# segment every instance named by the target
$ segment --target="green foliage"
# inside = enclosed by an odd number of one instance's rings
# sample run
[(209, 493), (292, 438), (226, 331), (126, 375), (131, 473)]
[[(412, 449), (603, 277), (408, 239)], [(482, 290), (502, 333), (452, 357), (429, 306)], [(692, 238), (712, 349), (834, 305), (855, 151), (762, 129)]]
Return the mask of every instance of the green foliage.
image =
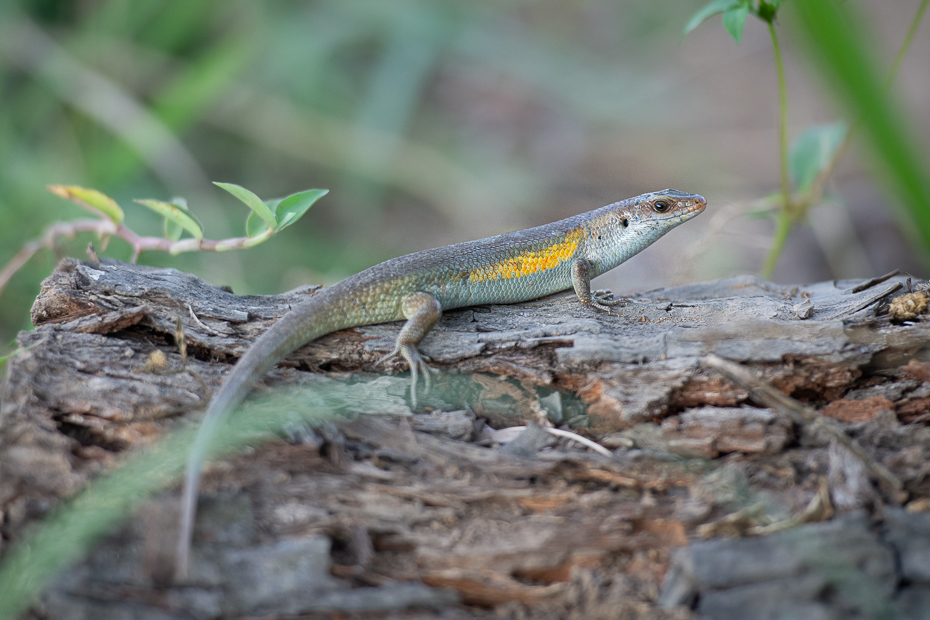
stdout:
[[(807, 0), (798, 3), (797, 9), (808, 45), (828, 82), (853, 116), (858, 119), (869, 140), (871, 151), (916, 230), (925, 253), (930, 246), (930, 179), (927, 174), (928, 166), (911, 136), (906, 114), (887, 94), (880, 79), (874, 50), (866, 43), (871, 39), (848, 5), (839, 6), (834, 0)], [(920, 17), (928, 4), (924, 0), (916, 20)]]
[(765, 0), (759, 0), (758, 4), (753, 0), (713, 0), (697, 11), (688, 22), (683, 30), (682, 36), (686, 35), (706, 20), (718, 14), (722, 14), (722, 20), (724, 27), (737, 44), (741, 43), (742, 34), (746, 20), (750, 14), (756, 15), (759, 19), (767, 23), (773, 23), (782, 0), (773, 0), (769, 2)]
[(764, 0), (760, 0), (760, 2), (756, 12), (757, 16), (762, 20), (768, 23), (773, 23), (782, 0), (774, 0), (768, 1)]
[[(251, 241), (238, 242), (233, 238), (220, 243), (223, 250), (254, 246), (256, 241), (263, 241), (299, 220), (314, 203), (327, 194), (328, 190), (312, 189), (297, 193), (282, 199), (264, 202), (250, 190), (234, 184), (216, 182), (215, 184), (234, 195), (252, 210), (247, 221), (247, 235)], [(165, 238), (171, 241), (180, 239), (181, 231), (187, 231), (198, 243), (203, 240), (202, 226), (190, 213), (185, 199), (176, 197), (171, 204), (153, 199), (134, 199), (135, 202), (148, 208), (164, 218)], [(52, 193), (71, 200), (93, 212), (102, 215), (117, 224), (122, 222), (124, 215), (116, 201), (96, 190), (73, 186), (61, 186), (55, 185), (48, 188)], [(168, 250), (172, 253), (197, 250), (217, 250), (210, 245), (175, 245)], [(155, 248), (140, 244), (138, 251)], [(133, 242), (131, 236), (128, 241)]]
[(329, 190), (311, 189), (291, 195), (279, 201), (275, 208), (276, 231), (282, 230), (297, 222), (315, 202), (327, 194)]
[(817, 176), (829, 170), (838, 149), (843, 142), (848, 132), (848, 127), (843, 121), (827, 125), (813, 126), (804, 131), (795, 141), (792, 147), (790, 155), (790, 170), (796, 192), (803, 193), (809, 191)]
[[(856, 25), (847, 6), (842, 11), (835, 0), (805, 0), (796, 4), (812, 47), (824, 73), (828, 75), (847, 107), (866, 127), (888, 177), (892, 179), (907, 213), (919, 232), (925, 260), (930, 249), (930, 194), (923, 164), (917, 150), (909, 141), (900, 121), (905, 116), (892, 107), (880, 84), (865, 29)], [(781, 195), (774, 242), (762, 270), (763, 277), (771, 277), (785, 242), (793, 226), (805, 218), (808, 210), (822, 199), (826, 179), (843, 153), (853, 133), (844, 122), (809, 128), (798, 137), (789, 152), (787, 130), (787, 90), (780, 45), (774, 25), (782, 0), (713, 0), (693, 15), (682, 32), (686, 35), (708, 18), (722, 13), (724, 26), (733, 39), (739, 44), (745, 22), (750, 12), (766, 23), (772, 40), (779, 94), (779, 139)], [(892, 78), (904, 56), (930, 0), (923, 0), (891, 72)]]
[[(171, 203), (150, 199), (135, 199), (136, 203), (146, 207), (163, 218), (164, 238), (143, 237), (122, 224), (125, 215), (115, 200), (98, 191), (77, 186), (49, 186), (49, 192), (76, 202), (101, 218), (99, 222), (83, 220), (77, 222), (53, 224), (40, 239), (29, 243), (18, 256), (19, 265), (12, 264), (0, 271), (0, 293), (14, 272), (38, 250), (54, 244), (59, 236), (73, 236), (79, 232), (95, 232), (99, 238), (108, 239), (111, 235), (121, 238), (132, 246), (133, 260), (146, 250), (166, 251), (173, 255), (197, 251), (224, 251), (254, 247), (299, 220), (314, 203), (329, 192), (326, 190), (307, 190), (282, 199), (264, 202), (249, 190), (233, 184), (216, 183), (222, 188), (230, 192), (250, 208), (251, 212), (246, 222), (247, 237), (213, 241), (204, 239), (202, 227), (189, 211), (185, 199), (176, 196)], [(193, 242), (180, 241), (184, 230), (190, 234)]]
[[(280, 231), (296, 222), (315, 202), (328, 193), (328, 190), (308, 190), (280, 199), (271, 199), (263, 202), (273, 214), (274, 224), (270, 229), (276, 232)], [(256, 237), (267, 232), (270, 228), (254, 209), (249, 215), (246, 225), (246, 233), (248, 237)]]
[(203, 232), (200, 225), (187, 211), (186, 207), (179, 204), (171, 204), (152, 199), (136, 199), (133, 201), (147, 207), (165, 218), (165, 237), (175, 241), (179, 239), (181, 230), (185, 230), (198, 240), (203, 239)]
[(0, 370), (2, 370), (6, 363), (8, 361), (18, 355), (26, 349), (17, 349), (7, 354), (0, 357)]
[[(214, 184), (232, 194), (252, 210), (254, 214), (258, 215), (264, 223), (268, 229), (275, 229), (276, 225), (276, 219), (274, 214), (270, 208), (260, 198), (250, 191), (237, 185), (226, 183), (214, 182)], [(247, 223), (247, 236), (252, 237), (257, 235), (256, 226), (249, 227), (249, 220)]]
[(725, 28), (738, 45), (741, 41), (743, 28), (750, 12), (750, 8), (746, 3), (728, 8), (723, 14), (722, 19)]
[[(165, 238), (174, 241), (179, 240), (184, 230), (180, 224), (165, 217), (164, 224), (164, 234)], [(194, 221), (199, 229), (202, 230), (203, 226), (199, 220), (189, 211), (185, 198), (176, 196), (171, 199), (170, 204), (182, 210), (190, 216)]]
[(68, 199), (80, 205), (95, 215), (103, 216), (117, 225), (122, 223), (125, 217), (121, 207), (111, 198), (96, 190), (75, 186), (49, 185), (47, 188), (50, 192), (63, 198)]
[(697, 11), (688, 22), (683, 29), (682, 36), (686, 36), (688, 34), (706, 20), (713, 16), (741, 6), (740, 0), (713, 0)]

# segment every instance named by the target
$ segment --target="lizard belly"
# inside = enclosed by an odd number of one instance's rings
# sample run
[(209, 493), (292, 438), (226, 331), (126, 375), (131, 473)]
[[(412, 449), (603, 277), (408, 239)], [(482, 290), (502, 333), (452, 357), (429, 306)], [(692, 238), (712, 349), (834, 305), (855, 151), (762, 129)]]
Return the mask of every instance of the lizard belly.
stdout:
[(581, 252), (579, 247), (583, 234), (581, 227), (567, 231), (524, 240), (520, 243), (489, 248), (487, 252), (470, 260), (467, 252), (457, 269), (447, 274), (441, 286), (434, 293), (440, 300), (444, 308), (458, 307), (467, 305), (497, 303), (514, 303), (542, 297), (571, 287), (571, 262)]
[(509, 276), (491, 278), (475, 277), (473, 272), (463, 272), (434, 288), (430, 287), (426, 290), (436, 296), (444, 309), (448, 309), (472, 305), (500, 303), (514, 303), (531, 300), (571, 288), (571, 264), (567, 261), (552, 268), (525, 274), (511, 271)]

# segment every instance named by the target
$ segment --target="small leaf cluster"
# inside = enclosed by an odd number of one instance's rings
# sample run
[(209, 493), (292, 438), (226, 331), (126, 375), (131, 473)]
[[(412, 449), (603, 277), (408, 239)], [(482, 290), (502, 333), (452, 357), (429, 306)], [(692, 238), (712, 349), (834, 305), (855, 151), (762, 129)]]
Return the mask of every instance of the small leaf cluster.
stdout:
[(0, 269), (0, 294), (16, 272), (39, 250), (54, 248), (59, 237), (73, 237), (81, 233), (93, 233), (102, 241), (103, 250), (111, 237), (121, 238), (132, 247), (132, 261), (135, 262), (143, 251), (156, 250), (168, 252), (173, 255), (196, 251), (212, 251), (217, 252), (254, 247), (298, 221), (313, 204), (329, 192), (324, 189), (310, 189), (279, 199), (262, 200), (249, 190), (234, 184), (215, 183), (235, 196), (251, 210), (246, 223), (246, 236), (221, 240), (205, 240), (202, 225), (190, 211), (185, 199), (177, 197), (168, 202), (152, 199), (137, 199), (133, 201), (162, 216), (164, 227), (162, 237), (142, 236), (126, 226), (124, 210), (114, 199), (95, 189), (66, 185), (51, 185), (47, 188), (51, 193), (74, 202), (93, 214), (96, 218), (51, 224), (38, 239), (27, 242), (12, 260)]
[(240, 186), (234, 184), (215, 182), (214, 184), (232, 194), (252, 210), (246, 222), (246, 234), (248, 239), (261, 239), (262, 241), (296, 222), (314, 203), (329, 192), (324, 189), (312, 189), (296, 193), (282, 199), (269, 199), (264, 201), (250, 191)]
[[(235, 196), (251, 210), (246, 226), (246, 237), (221, 241), (204, 241), (203, 226), (190, 211), (185, 198), (177, 197), (168, 202), (152, 199), (137, 199), (133, 201), (164, 217), (164, 240), (172, 243), (167, 246), (161, 243), (159, 249), (164, 249), (173, 254), (196, 250), (221, 251), (255, 246), (296, 222), (315, 202), (328, 193), (326, 189), (311, 189), (296, 193), (282, 199), (263, 200), (247, 189), (237, 185), (217, 182), (215, 184)], [(99, 191), (78, 186), (52, 185), (47, 188), (54, 194), (72, 201), (116, 226), (110, 233), (120, 236), (119, 231), (125, 219), (124, 211), (115, 200)], [(196, 243), (178, 243), (186, 231)], [(155, 249), (144, 245), (141, 249)]]
[(782, 0), (730, 0), (713, 0), (696, 12), (685, 26), (682, 36), (686, 35), (710, 17), (718, 14), (722, 14), (723, 25), (736, 43), (740, 43), (745, 22), (751, 13), (768, 24), (773, 24)]

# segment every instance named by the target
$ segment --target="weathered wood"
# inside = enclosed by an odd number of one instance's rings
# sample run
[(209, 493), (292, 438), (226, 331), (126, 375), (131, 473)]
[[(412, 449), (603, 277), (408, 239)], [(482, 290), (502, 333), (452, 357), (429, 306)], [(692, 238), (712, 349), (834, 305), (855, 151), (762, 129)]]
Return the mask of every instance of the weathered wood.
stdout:
[[(419, 398), (435, 413), (396, 423), (360, 420), (301, 444), (274, 443), (215, 468), (205, 482), (205, 494), (226, 491), (198, 523), (201, 582), (195, 587), (144, 593), (159, 577), (173, 524), (171, 496), (156, 500), (80, 569), (72, 572), (45, 598), (47, 616), (118, 618), (128, 600), (112, 594), (113, 583), (137, 592), (132, 614), (160, 619), (183, 607), (202, 617), (369, 609), (384, 613), (413, 606), (442, 607), (457, 599), (481, 607), (507, 603), (579, 611), (586, 617), (627, 615), (644, 618), (689, 617), (688, 610), (663, 611), (653, 604), (672, 549), (709, 532), (760, 531), (831, 514), (829, 484), (837, 504), (879, 509), (883, 497), (843, 454), (829, 449), (829, 438), (766, 409), (702, 362), (711, 353), (753, 368), (756, 378), (836, 419), (876, 459), (902, 480), (910, 507), (930, 506), (930, 432), (925, 425), (930, 401), (929, 327), (920, 316), (896, 325), (881, 309), (906, 286), (902, 277), (855, 289), (859, 281), (785, 287), (747, 276), (642, 293), (609, 315), (583, 307), (568, 293), (524, 304), (449, 311), (421, 347), (442, 372), (429, 396)], [(4, 538), (16, 539), (24, 525), (128, 451), (195, 417), (237, 357), (276, 319), (317, 289), (308, 286), (279, 296), (238, 296), (182, 272), (107, 261), (93, 264), (66, 259), (46, 281), (32, 311), (36, 330), (19, 335), (24, 351), (9, 361), (0, 407), (0, 506)], [(266, 386), (350, 380), (358, 413), (408, 413), (407, 380), (397, 360), (376, 368), (375, 362), (393, 348), (398, 323), (345, 329), (299, 349), (265, 379)], [(481, 420), (499, 428), (547, 418), (618, 449), (611, 460), (562, 441), (533, 458), (515, 458), (479, 442)], [(292, 596), (279, 576), (303, 554), (329, 566), (290, 584), (305, 594)], [(258, 580), (252, 585), (212, 577), (234, 568)], [(411, 580), (455, 591), (387, 586), (387, 582)], [(186, 363), (175, 341), (178, 320), (186, 343)]]

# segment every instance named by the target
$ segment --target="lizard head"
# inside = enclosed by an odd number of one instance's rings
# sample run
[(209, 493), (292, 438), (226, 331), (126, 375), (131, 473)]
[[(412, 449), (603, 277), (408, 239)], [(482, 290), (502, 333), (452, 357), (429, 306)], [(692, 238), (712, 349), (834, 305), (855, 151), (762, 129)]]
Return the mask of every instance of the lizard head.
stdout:
[(706, 208), (706, 200), (700, 195), (686, 193), (671, 189), (666, 189), (661, 191), (644, 194), (630, 200), (627, 206), (617, 211), (622, 226), (624, 216), (630, 220), (627, 226), (645, 225), (650, 228), (660, 227), (664, 229), (670, 229), (700, 214)]
[(589, 258), (595, 265), (595, 273), (603, 273), (623, 262), (657, 240), (672, 229), (700, 214), (706, 208), (706, 200), (700, 195), (668, 189), (645, 194), (603, 207), (603, 217), (596, 218), (588, 233), (591, 240), (586, 249)]
[(608, 207), (618, 238), (623, 239), (635, 238), (637, 242), (642, 241), (647, 245), (653, 242), (673, 228), (701, 213), (706, 208), (706, 200), (700, 195), (686, 193), (671, 189), (648, 193), (617, 203)]

